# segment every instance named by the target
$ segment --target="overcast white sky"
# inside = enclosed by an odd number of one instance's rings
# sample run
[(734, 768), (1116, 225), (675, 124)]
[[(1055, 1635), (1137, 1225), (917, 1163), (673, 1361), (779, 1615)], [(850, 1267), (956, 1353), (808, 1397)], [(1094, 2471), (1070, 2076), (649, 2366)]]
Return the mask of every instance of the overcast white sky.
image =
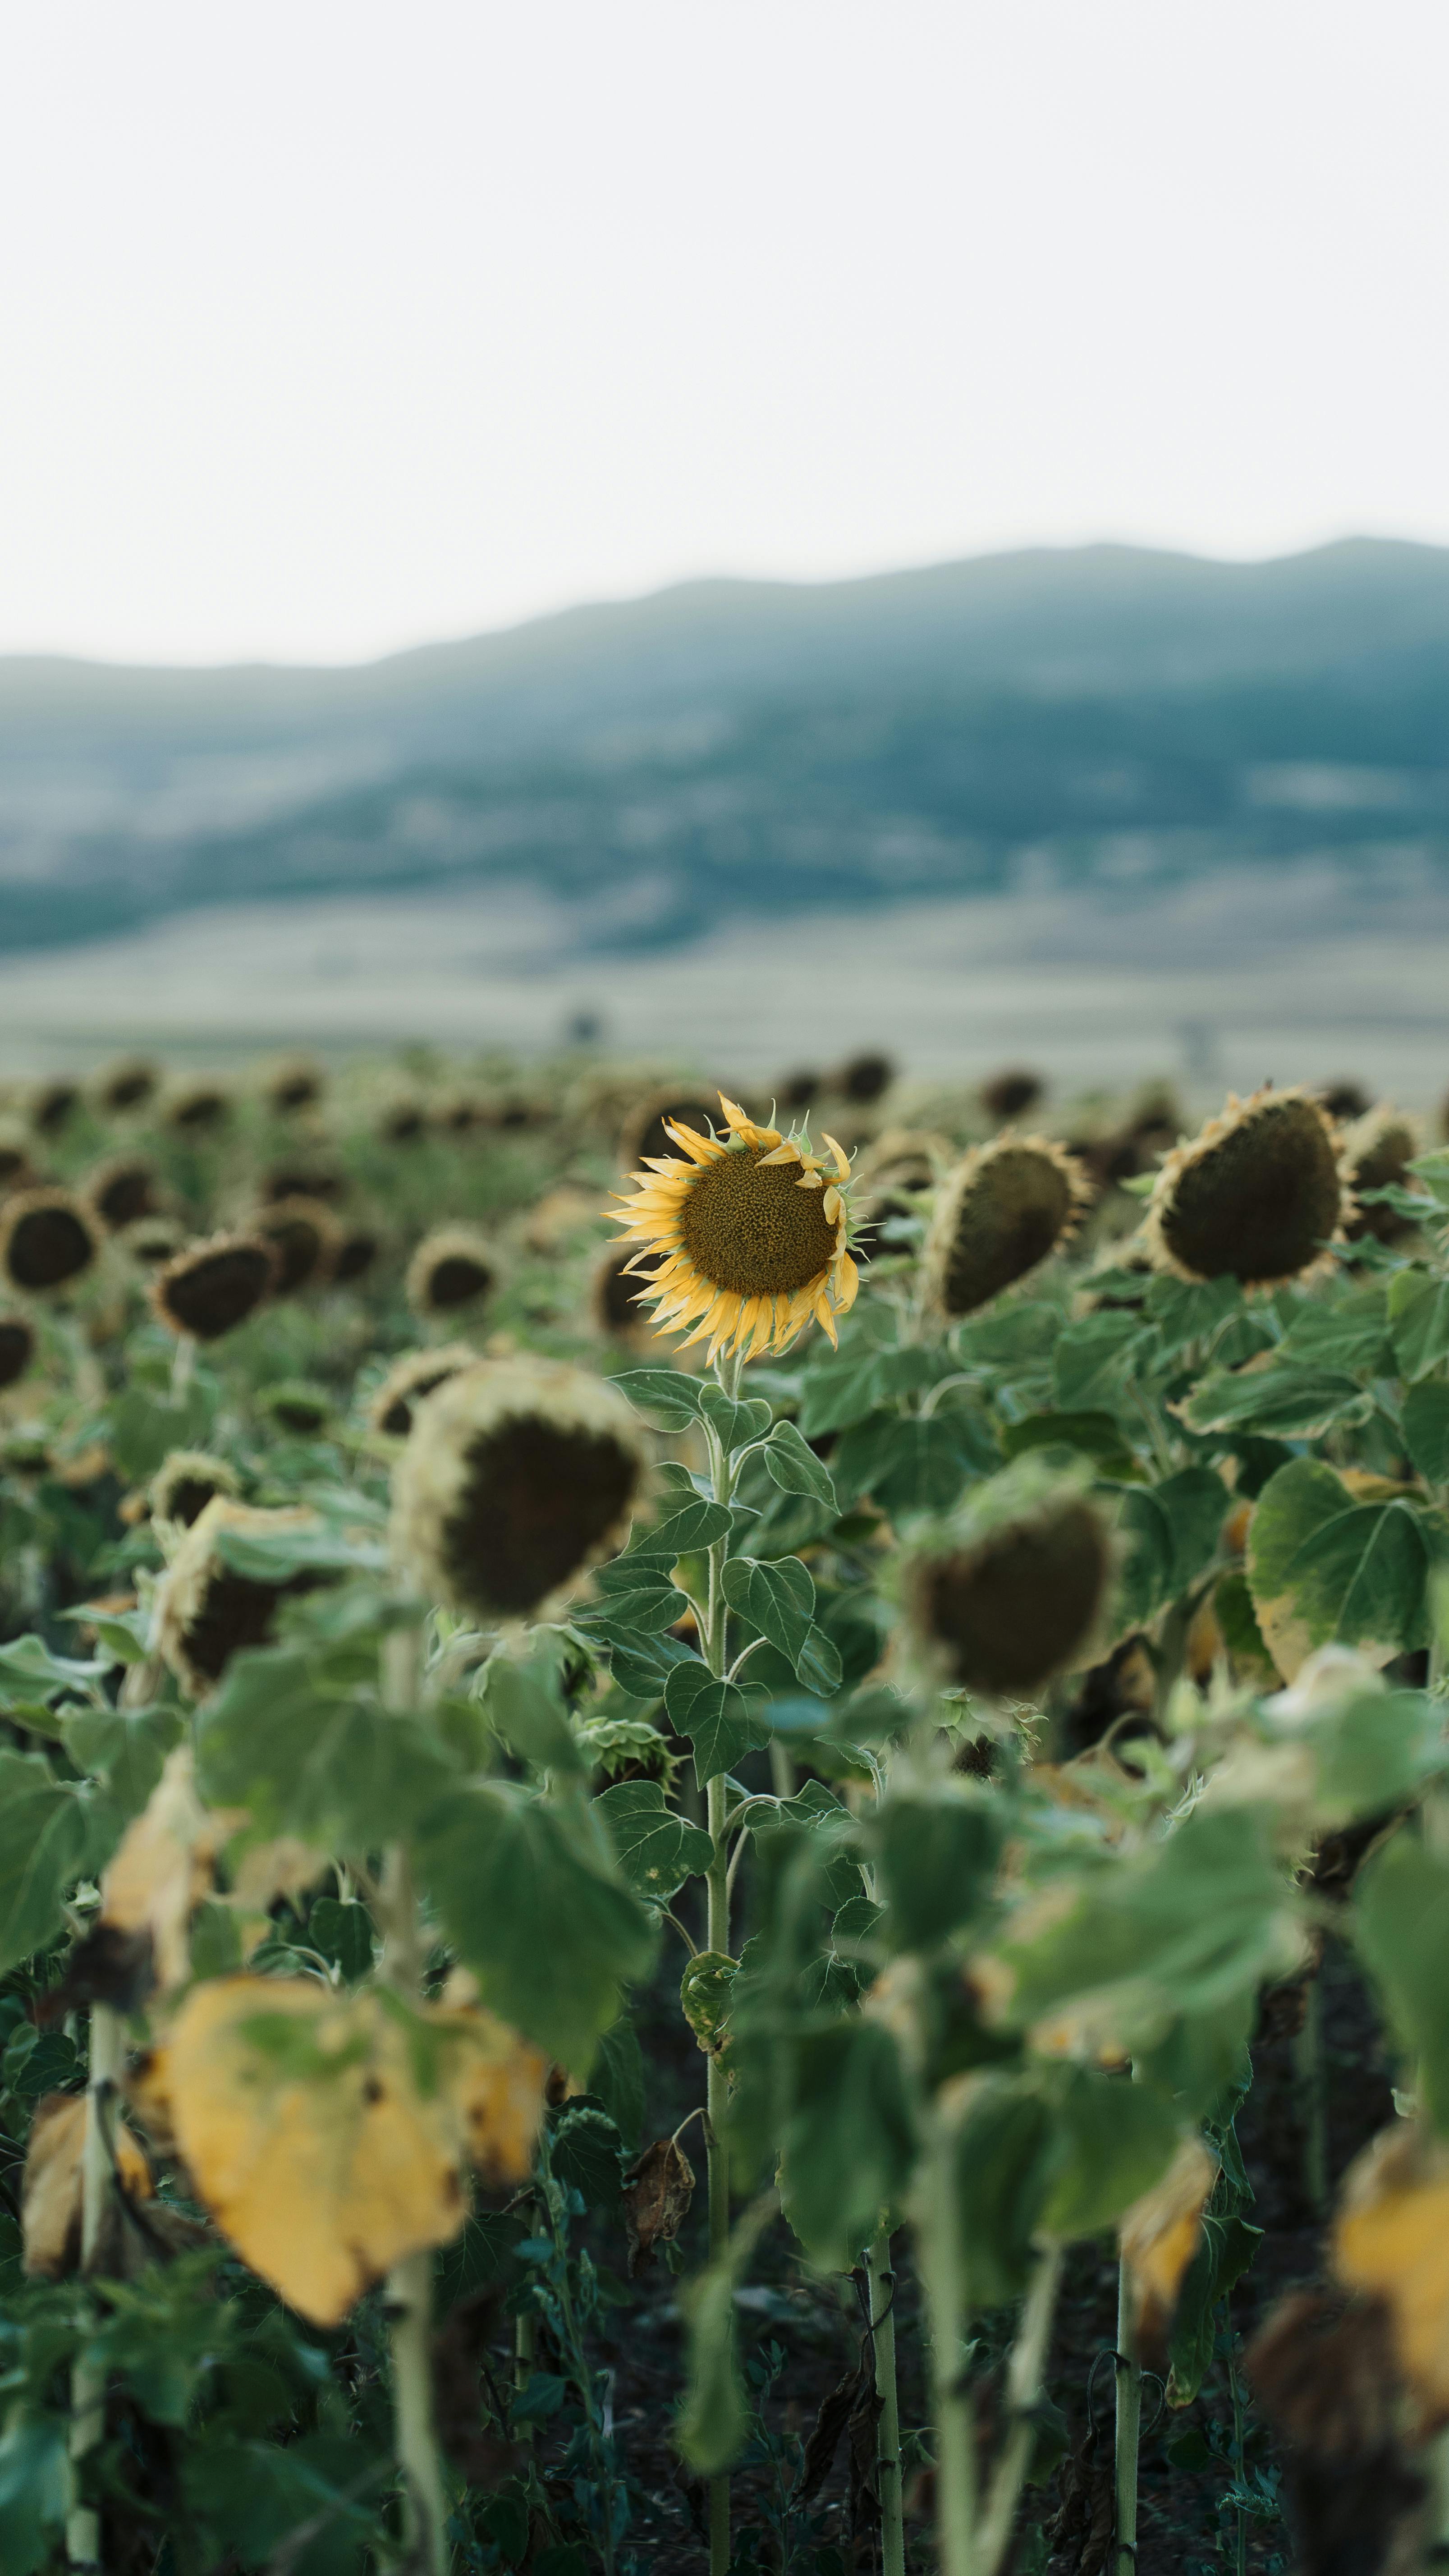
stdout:
[(1113, 537), (1256, 555), (1364, 529), (1448, 540), (1449, 7), (1435, 0), (131, 0), (7, 0), (0, 64), (0, 648), (174, 659), (359, 657), (701, 572), (830, 576), (1027, 542)]

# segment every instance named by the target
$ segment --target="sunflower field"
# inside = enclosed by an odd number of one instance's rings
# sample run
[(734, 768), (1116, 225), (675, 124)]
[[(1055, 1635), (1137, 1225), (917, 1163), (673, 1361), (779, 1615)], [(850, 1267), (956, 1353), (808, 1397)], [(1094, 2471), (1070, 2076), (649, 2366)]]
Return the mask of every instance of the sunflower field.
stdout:
[(1052, 1105), (1025, 1070), (979, 1088), (904, 1082), (877, 1056), (735, 1096), (674, 1067), (456, 1065), (420, 1048), (391, 1063), (287, 1061), (184, 1079), (140, 1059), (9, 1087), (0, 1122), (0, 2576), (326, 2576), (781, 2570), (781, 2576), (1165, 2576), (1231, 2567), (1364, 2576), (1443, 2563), (1449, 2529), (1449, 1151), (1353, 1090), (1267, 1089), (1193, 1127), (1168, 1091)]

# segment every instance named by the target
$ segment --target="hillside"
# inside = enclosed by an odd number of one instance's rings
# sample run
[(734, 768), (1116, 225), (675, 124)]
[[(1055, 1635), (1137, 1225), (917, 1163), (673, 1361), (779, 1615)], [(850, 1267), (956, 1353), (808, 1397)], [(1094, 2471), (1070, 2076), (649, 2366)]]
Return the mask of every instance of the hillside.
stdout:
[(796, 911), (1051, 888), (1163, 889), (1228, 868), (1268, 876), (1306, 860), (1346, 888), (1413, 885), (1449, 858), (1449, 554), (1432, 548), (1356, 540), (1266, 565), (1230, 565), (1118, 547), (1021, 553), (837, 585), (698, 583), (352, 669), (142, 670), (41, 659), (0, 661), (0, 951), (87, 939), (197, 907), (405, 889), (521, 887), (565, 902), (577, 954), (639, 949), (730, 922), (764, 901)]

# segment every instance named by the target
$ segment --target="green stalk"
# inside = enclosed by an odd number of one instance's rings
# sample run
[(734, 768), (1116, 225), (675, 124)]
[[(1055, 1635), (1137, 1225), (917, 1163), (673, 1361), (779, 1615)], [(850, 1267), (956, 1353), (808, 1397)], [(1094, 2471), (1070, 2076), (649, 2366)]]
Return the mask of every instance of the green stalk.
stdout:
[(1246, 2425), (1242, 2386), (1237, 2366), (1236, 2346), (1229, 2299), (1223, 2301), (1230, 2391), (1234, 2431), (1235, 2483), (1239, 2499), (1235, 2508), (1235, 2576), (1246, 2576), (1248, 2532), (1247, 2516), (1242, 2500), (1245, 2477), (1245, 2445)]
[(1114, 2561), (1117, 2576), (1136, 2576), (1138, 2459), (1141, 2405), (1141, 2369), (1136, 2357), (1132, 2294), (1128, 2266), (1120, 2262), (1115, 2373), (1116, 2391), (1115, 2434), (1115, 2491), (1116, 2523)]
[(881, 2405), (877, 2436), (876, 2465), (882, 2517), (882, 2576), (905, 2576), (904, 2523), (894, 2304), (896, 2276), (892, 2268), (889, 2228), (882, 2226), (866, 2255), (867, 2288), (876, 2391)]
[[(82, 2156), (81, 2269), (88, 2276), (94, 2268), (112, 2186), (118, 2086), (124, 2055), (124, 2023), (114, 2008), (96, 2003), (91, 2012), (89, 2071)], [(105, 2370), (84, 2354), (72, 2368), (69, 2450), (73, 2479), (80, 2464), (104, 2437), (106, 2382)], [(68, 2562), (75, 2568), (97, 2568), (100, 2563), (100, 2522), (95, 2510), (76, 2503), (67, 2517), (66, 2540)]]
[[(726, 2125), (728, 2082), (720, 2058), (712, 2051), (707, 2059), (706, 2132), (709, 2252), (711, 2265), (724, 2259), (729, 2239), (729, 2179)], [(706, 1785), (707, 1827), (715, 1849), (706, 1877), (707, 1949), (730, 1956), (730, 1891), (725, 1823), (727, 1796), (725, 1779), (718, 1775)], [(727, 1613), (722, 1580), (729, 1541), (721, 1539), (709, 1547), (707, 1595), (701, 1641), (708, 1670), (718, 1680), (727, 1672)], [(729, 2474), (724, 2471), (709, 2480), (708, 2509), (710, 2576), (728, 2576), (731, 2548)], [(733, 1469), (726, 1447), (711, 1424), (706, 1425), (713, 1499), (728, 1505), (733, 1491)], [(741, 1365), (739, 1353), (716, 1362), (716, 1376), (725, 1394), (737, 1396)]]
[[(421, 2576), (448, 2576), (451, 2554), (447, 2536), (448, 2508), (436, 2431), (432, 2352), (433, 2257), (429, 2249), (404, 2258), (387, 2276), (386, 2301), (392, 2366), (395, 2448), (403, 2479), (403, 2528), (409, 2568)], [(408, 1851), (399, 1843), (386, 1853), (378, 1904), (383, 1936), (381, 1976), (408, 2004), (417, 2005), (423, 1992), (423, 1951), (417, 1903)], [(419, 1627), (394, 1630), (384, 1640), (382, 1677), (385, 1701), (400, 1712), (417, 1706), (421, 1694), (423, 1640)]]
[(1006, 2386), (1008, 2431), (992, 2481), (978, 2536), (979, 2576), (995, 2576), (1009, 2549), (1016, 2511), (1036, 2439), (1036, 2413), (1041, 2401), (1046, 2361), (1063, 2260), (1063, 2248), (1051, 2244), (1039, 2251), (1009, 2361)]
[(976, 2576), (975, 2546), (976, 2480), (973, 2413), (963, 2336), (968, 2314), (967, 2283), (961, 2235), (954, 2121), (938, 2101), (931, 2110), (917, 2204), (917, 2231), (921, 2275), (930, 2326), (933, 2400), (937, 2435), (936, 2480), (939, 2576)]

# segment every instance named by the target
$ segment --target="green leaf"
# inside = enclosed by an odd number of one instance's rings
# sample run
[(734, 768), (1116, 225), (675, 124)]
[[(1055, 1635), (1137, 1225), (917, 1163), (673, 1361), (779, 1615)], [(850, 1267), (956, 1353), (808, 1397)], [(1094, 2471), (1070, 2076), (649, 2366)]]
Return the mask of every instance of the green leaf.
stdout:
[(803, 1380), (799, 1420), (800, 1433), (807, 1440), (846, 1430), (863, 1419), (877, 1405), (879, 1389), (878, 1364), (880, 1354), (873, 1350), (862, 1354), (852, 1350), (815, 1362)]
[(1008, 1301), (966, 1322), (955, 1335), (957, 1350), (968, 1365), (979, 1365), (1004, 1374), (1040, 1367), (1048, 1361), (1064, 1324), (1059, 1308), (1043, 1300)]
[(556, 2177), (579, 2192), (587, 2209), (616, 2209), (621, 2197), (625, 2159), (622, 2140), (614, 2120), (602, 2106), (574, 2101), (566, 2105), (556, 2124), (551, 2143), (551, 2160)]
[(323, 1897), (314, 1901), (307, 1921), (307, 1941), (337, 1967), (346, 1981), (355, 1982), (371, 1972), (374, 1950), (373, 1925), (365, 1905)]
[(794, 1422), (782, 1419), (776, 1425), (763, 1454), (764, 1465), (775, 1484), (785, 1493), (806, 1495), (834, 1513), (838, 1508), (835, 1487), (828, 1469), (813, 1453)]
[(1390, 1331), (1401, 1374), (1411, 1382), (1426, 1376), (1449, 1355), (1449, 1282), (1432, 1276), (1419, 1269), (1405, 1269), (1389, 1281), (1388, 1304)]
[(1415, 1467), (1431, 1486), (1449, 1486), (1449, 1384), (1442, 1380), (1427, 1380), (1410, 1387), (1403, 1403), (1402, 1424), (1405, 1446)]
[(649, 1547), (672, 1559), (702, 1549), (731, 1534), (733, 1523), (729, 1506), (695, 1497), (648, 1533)]
[(618, 2016), (621, 1987), (646, 1973), (655, 1946), (652, 1919), (638, 1898), (613, 1876), (600, 1844), (580, 1825), (572, 1829), (555, 1809), (507, 1784), (473, 1782), (457, 1789), (422, 1819), (413, 1841), (420, 1882), (435, 1902), (445, 1932), (480, 1980), (487, 2004), (570, 2067), (587, 2067), (599, 2036)]
[(734, 2462), (748, 2437), (751, 2419), (736, 2356), (734, 2315), (735, 2267), (727, 2260), (707, 2270), (685, 2299), (689, 2328), (689, 2373), (687, 2398), (678, 2425), (678, 2441), (685, 2458), (703, 2478), (720, 2474)]
[(114, 1659), (110, 1654), (88, 1661), (55, 1655), (39, 1636), (31, 1634), (0, 1647), (0, 1707), (13, 1706), (17, 1701), (50, 1699), (67, 1692), (71, 1697), (91, 1696), (107, 1672), (113, 1669)]
[(1230, 1315), (1241, 1309), (1244, 1297), (1239, 1281), (1225, 1277), (1202, 1283), (1189, 1283), (1159, 1275), (1148, 1282), (1144, 1299), (1144, 1314), (1156, 1326), (1163, 1354), (1169, 1356), (1217, 1331)]
[(989, 1895), (1004, 1840), (1004, 1822), (999, 1803), (989, 1791), (972, 1789), (954, 1779), (940, 1782), (931, 1796), (894, 1790), (878, 1810), (875, 1828), (880, 1893), (886, 1908), (884, 1931), (894, 1949), (925, 1949), (981, 1913)]
[(1043, 2206), (1041, 2223), (1046, 2233), (1064, 2241), (1094, 2234), (1111, 2224), (1162, 2176), (1178, 2145), (1179, 2123), (1167, 2103), (1148, 2085), (1082, 2068), (1070, 2069), (1058, 2105), (1064, 2132), (1059, 2170)]
[(579, 1774), (583, 1765), (561, 1698), (545, 1669), (517, 1664), (502, 1656), (494, 1656), (484, 1671), (481, 1699), (486, 1715), (513, 1752), (536, 1767), (564, 1774)]
[(956, 2130), (953, 2159), (966, 2275), (971, 2284), (973, 2304), (992, 2308), (1018, 2296), (1026, 2284), (1032, 2263), (1033, 2243), (1052, 2181), (1057, 2155), (1056, 2125), (1051, 2106), (1033, 2075), (982, 2072), (976, 2076), (967, 2110)]
[(1393, 1376), (1396, 1372), (1395, 1356), (1388, 1334), (1387, 1290), (1381, 1279), (1340, 1295), (1331, 1302), (1304, 1302), (1298, 1306), (1282, 1346), (1285, 1357), (1324, 1370), (1363, 1376)]
[(645, 2109), (645, 2083), (643, 2057), (637, 2032), (631, 2019), (625, 2013), (602, 2034), (589, 2076), (590, 2086), (610, 2113), (627, 2147), (636, 2149), (642, 2132)]
[(146, 1484), (173, 1450), (193, 1450), (204, 1446), (215, 1409), (217, 1389), (203, 1378), (194, 1380), (179, 1402), (132, 1385), (111, 1401), (107, 1414), (108, 1442), (118, 1468), (131, 1484)]
[(109, 1799), (125, 1822), (142, 1811), (160, 1777), (167, 1754), (181, 1741), (188, 1722), (179, 1709), (167, 1707), (129, 1709), (75, 1705), (65, 1712), (61, 1722), (61, 1736), (70, 1759), (79, 1771), (100, 1777), (105, 1783)]
[(1129, 1350), (1149, 1339), (1140, 1320), (1135, 1314), (1106, 1310), (1065, 1328), (1056, 1342), (1053, 1361), (1053, 1381), (1056, 1406), (1066, 1412), (1090, 1410), (1109, 1402), (1120, 1389), (1126, 1372)]
[(641, 1412), (650, 1415), (669, 1430), (682, 1429), (699, 1416), (703, 1383), (681, 1371), (666, 1369), (642, 1369), (620, 1372), (609, 1382)]
[(1262, 1370), (1212, 1372), (1202, 1380), (1180, 1411), (1186, 1427), (1201, 1434), (1251, 1427), (1267, 1437), (1316, 1436), (1336, 1425), (1355, 1426), (1369, 1419), (1373, 1409), (1373, 1397), (1345, 1374), (1282, 1362)]
[(662, 1904), (691, 1876), (705, 1873), (714, 1857), (711, 1836), (667, 1807), (661, 1785), (652, 1779), (621, 1782), (602, 1793), (593, 1803), (605, 1822), (625, 1880), (640, 1895)]
[(85, 1870), (89, 1858), (90, 1824), (86, 1807), (75, 1787), (55, 1780), (43, 1756), (0, 1749), (0, 1975), (48, 1944), (61, 1927), (63, 1898)]
[(1001, 1429), (998, 1440), (1004, 1457), (1009, 1460), (1033, 1448), (1058, 1446), (1070, 1448), (1094, 1461), (1103, 1474), (1117, 1481), (1139, 1473), (1135, 1458), (1125, 1442), (1122, 1427), (1114, 1416), (1101, 1410), (1072, 1413), (1049, 1412), (1030, 1415)]
[(1282, 1670), (1293, 1669), (1310, 1650), (1333, 1640), (1395, 1653), (1425, 1641), (1427, 1574), (1441, 1547), (1437, 1529), (1409, 1504), (1400, 1501), (1353, 1503), (1335, 1472), (1317, 1460), (1297, 1459), (1277, 1471), (1258, 1498), (1248, 1536), (1248, 1579), (1259, 1623)]
[(734, 1686), (715, 1679), (697, 1657), (671, 1671), (665, 1690), (665, 1707), (676, 1730), (692, 1742), (697, 1782), (702, 1788), (710, 1779), (733, 1770), (746, 1753), (769, 1742), (771, 1730), (767, 1718)]
[(841, 1497), (874, 1496), (893, 1520), (903, 1520), (913, 1514), (948, 1511), (958, 1500), (966, 1484), (998, 1464), (996, 1447), (981, 1416), (945, 1409), (926, 1418), (876, 1411), (843, 1435), (832, 1458), (832, 1471)]
[(1195, 2399), (1213, 2355), (1220, 2304), (1252, 2264), (1265, 2232), (1234, 2212), (1221, 2217), (1215, 2214), (1211, 2203), (1204, 2217), (1198, 2246), (1181, 2286), (1169, 2340), (1170, 2370), (1167, 2392), (1169, 2405), (1183, 2408)]
[(608, 1590), (585, 1614), (587, 1625), (611, 1642), (618, 1639), (628, 1646), (632, 1639), (660, 1636), (684, 1616), (690, 1606), (686, 1597), (676, 1589), (652, 1588), (626, 1591)]
[(293, 1834), (333, 1849), (363, 1852), (399, 1838), (457, 1774), (452, 1754), (426, 1722), (383, 1707), (372, 1696), (322, 1690), (308, 1657), (294, 1649), (253, 1649), (232, 1658), (221, 1686), (196, 1717), (198, 1781), (203, 1797), (213, 1804), (247, 1808), (255, 1836)]
[(795, 1557), (764, 1563), (743, 1556), (725, 1563), (722, 1580), (725, 1599), (737, 1613), (795, 1663), (809, 1638), (815, 1603), (814, 1584), (808, 1570)]
[(841, 1656), (827, 1632), (819, 1624), (812, 1624), (796, 1662), (797, 1677), (806, 1690), (821, 1698), (831, 1699), (842, 1686), (844, 1671)]
[(731, 1399), (717, 1383), (706, 1381), (700, 1386), (699, 1411), (711, 1424), (724, 1449), (729, 1453), (760, 1438), (770, 1430), (774, 1410), (765, 1399)]
[(29, 2414), (17, 2407), (0, 2442), (0, 2562), (8, 2576), (30, 2576), (51, 2562), (51, 2553), (71, 2503), (71, 2475), (64, 2418)]
[(886, 2209), (897, 2207), (908, 2185), (916, 2153), (914, 2129), (896, 2041), (883, 2025), (852, 2015), (831, 2027), (802, 2036), (795, 2051), (794, 2102), (782, 2139), (782, 2207), (811, 2261), (822, 2270), (849, 2270), (880, 2225)]
[(1354, 1914), (1357, 1946), (1384, 1997), (1394, 2029), (1409, 2059), (1417, 2061), (1417, 2087), (1431, 2122), (1440, 2135), (1449, 2135), (1449, 1982), (1442, 1967), (1449, 1944), (1449, 1863), (1427, 1849), (1412, 1830), (1402, 1827), (1362, 1867), (1356, 1884)]
[(230, 1569), (256, 1582), (281, 1585), (299, 1572), (340, 1573), (355, 1571), (379, 1573), (388, 1569), (388, 1549), (382, 1540), (348, 1532), (324, 1521), (319, 1526), (255, 1533), (224, 1527), (216, 1537), (216, 1553)]

